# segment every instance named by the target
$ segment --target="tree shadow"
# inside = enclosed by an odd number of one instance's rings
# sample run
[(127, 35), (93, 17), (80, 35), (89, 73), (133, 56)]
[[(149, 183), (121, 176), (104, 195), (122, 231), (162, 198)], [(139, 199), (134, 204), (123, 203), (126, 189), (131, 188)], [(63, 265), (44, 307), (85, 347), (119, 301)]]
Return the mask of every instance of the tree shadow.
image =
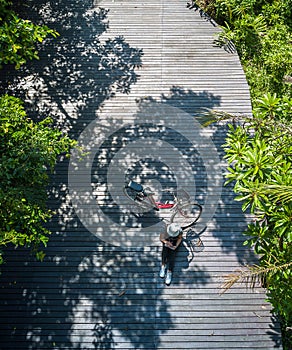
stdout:
[[(250, 265), (258, 263), (258, 256), (249, 248), (243, 245), (247, 237), (242, 234), (252, 218), (249, 212), (242, 213), (241, 203), (234, 200), (235, 196), (232, 189), (233, 184), (222, 186), (222, 192), (211, 225), (207, 230), (217, 241), (223, 254), (230, 255), (234, 254), (237, 260), (240, 265)], [(184, 89), (178, 86), (173, 86), (168, 95), (162, 94), (159, 102), (149, 97), (139, 101), (142, 108), (149, 103), (154, 103), (167, 104), (180, 109), (193, 116), (199, 123), (204, 121), (204, 115), (205, 111), (213, 108), (217, 109), (220, 105), (220, 96), (215, 96), (205, 91), (198, 93)], [(203, 207), (207, 189), (206, 170), (204, 164), (198, 152), (194, 152), (195, 157), (188, 157), (188, 161), (192, 169), (192, 176), (194, 176), (194, 181), (200, 188), (193, 199), (198, 201)], [(199, 279), (201, 274), (200, 265), (195, 264), (194, 267), (196, 274), (189, 273), (190, 262), (190, 249), (186, 246), (182, 246), (178, 252), (177, 281), (173, 283), (179, 283), (183, 280), (188, 280), (191, 284), (193, 280), (192, 278)], [(212, 136), (212, 141), (215, 146), (222, 165), (221, 171), (222, 181), (224, 177), (223, 171), (225, 167), (223, 144), (227, 136), (228, 128), (226, 124), (217, 123), (210, 127), (213, 131)], [(281, 347), (281, 336), (279, 322), (275, 317), (272, 317), (272, 332), (267, 332), (275, 343), (276, 347)], [(206, 269), (202, 274), (203, 280), (211, 278)], [(204, 231), (198, 233), (204, 242)], [(202, 173), (204, 181), (196, 179)], [(167, 185), (173, 186), (176, 190), (176, 183), (170, 183)], [(180, 149), (183, 153), (184, 147), (181, 142)], [(178, 137), (172, 136), (171, 139), (174, 140)], [(201, 249), (196, 253), (201, 253)]]
[(131, 85), (137, 81), (137, 76), (136, 68), (141, 67), (142, 63), (143, 50), (131, 47), (122, 36), (111, 39), (103, 40), (99, 38), (108, 28), (107, 16), (108, 10), (94, 7), (94, 0), (77, 1), (73, 3), (67, 0), (62, 0), (55, 2), (44, 0), (36, 2), (32, 0), (19, 5), (18, 9), (35, 22), (44, 23), (60, 33), (59, 38), (48, 38), (39, 49), (40, 60), (30, 62), (15, 74), (14, 70), (7, 68), (3, 77), (3, 84), (6, 88), (6, 92), (16, 94), (25, 101), (31, 115), (36, 118), (52, 117), (56, 125), (73, 137), (77, 137), (79, 132), (85, 128), (88, 123), (96, 118), (96, 109), (102, 105), (104, 101), (111, 98), (118, 92), (129, 93)]
[[(118, 347), (141, 349), (159, 349), (159, 332), (175, 328), (162, 280), (158, 277), (160, 258), (160, 247), (154, 244), (146, 247), (118, 247), (104, 242), (86, 229), (77, 216), (68, 194), (68, 160), (64, 157), (60, 161), (51, 177), (49, 192), (49, 206), (56, 212), (48, 227), (53, 233), (47, 246), (45, 262), (37, 262), (24, 250), (8, 249), (6, 255), (7, 264), (2, 267), (1, 310), (1, 342), (5, 349), (112, 349)], [(75, 138), (97, 117), (96, 112), (108, 100), (113, 98), (117, 92), (128, 93), (139, 77), (137, 68), (141, 67), (143, 51), (138, 48), (133, 48), (121, 37), (105, 40), (100, 38), (107, 28), (107, 11), (103, 9), (96, 10), (93, 1), (86, 0), (71, 2), (67, 0), (60, 0), (56, 2), (42, 1), (20, 4), (31, 18), (55, 28), (61, 35), (59, 39), (48, 39), (40, 51), (40, 61), (29, 64), (15, 75), (12, 71), (7, 70), (3, 79), (6, 92), (12, 92), (25, 99), (29, 114), (38, 120), (50, 115), (58, 126)], [(171, 90), (169, 96), (163, 95), (159, 101), (150, 98), (137, 101), (138, 109), (136, 119), (126, 127), (117, 120), (109, 118), (102, 131), (110, 133), (105, 142), (101, 144), (90, 166), (91, 193), (100, 189), (100, 207), (105, 217), (109, 217), (112, 222), (134, 229), (156, 223), (160, 220), (152, 211), (138, 219), (121, 209), (112, 196), (107, 180), (108, 169), (116, 154), (130, 143), (138, 139), (150, 140), (155, 139), (170, 144), (181, 152), (188, 162), (191, 176), (198, 186), (195, 199), (204, 205), (206, 194), (206, 170), (200, 156), (187, 139), (173, 128), (145, 119), (138, 127), (136, 122), (149, 104), (157, 106), (157, 118), (160, 114), (160, 106), (171, 106), (195, 115), (200, 115), (205, 108), (213, 108), (220, 105), (220, 98), (205, 91), (198, 93), (175, 86)], [(136, 162), (123, 173), (124, 178), (138, 177), (144, 183), (158, 180), (160, 188), (177, 188), (176, 180), (167, 163), (150, 156)], [(180, 285), (195, 289), (208, 283), (210, 274), (203, 264), (192, 263), (192, 272), (187, 262), (188, 250), (183, 245), (178, 252), (174, 281), (169, 290)], [(221, 207), (217, 211), (215, 234), (228, 252), (238, 248), (237, 243), (221, 234), (225, 221), (221, 214), (226, 214)], [(95, 209), (85, 205), (82, 212), (94, 219)]]
[[(163, 329), (168, 330), (173, 328), (167, 300), (161, 296), (165, 287), (158, 277), (158, 251), (154, 247), (150, 251), (139, 249), (125, 250), (102, 243), (81, 226), (76, 218), (75, 227), (62, 232), (62, 237), (57, 230), (51, 238), (44, 262), (38, 262), (24, 250), (20, 249), (16, 252), (12, 249), (6, 251), (6, 266), (2, 268), (1, 309), (1, 344), (7, 349), (62, 349), (66, 348), (83, 349), (113, 349), (119, 346), (138, 349), (156, 349), (159, 345), (158, 330)], [(192, 288), (197, 288), (206, 283), (207, 273), (201, 268), (195, 274), (184, 274)], [(185, 277), (181, 276), (174, 281), (174, 287)], [(180, 257), (177, 263), (176, 273), (180, 271)]]
[[(1, 344), (7, 349), (73, 349), (112, 349), (121, 344), (127, 348), (154, 349), (159, 346), (158, 327), (164, 324), (167, 330), (173, 327), (167, 301), (162, 296), (164, 286), (157, 282), (159, 251), (156, 246), (149, 250), (141, 248), (118, 248), (103, 242), (87, 230), (80, 222), (68, 200), (68, 159), (62, 157), (51, 177), (49, 192), (49, 205), (56, 213), (47, 227), (52, 231), (44, 262), (37, 262), (26, 250), (10, 248), (6, 250), (6, 263), (2, 268), (1, 283)], [(36, 22), (44, 22), (57, 30), (61, 34), (58, 40), (48, 39), (40, 51), (40, 60), (29, 64), (15, 74), (11, 68), (2, 73), (4, 91), (24, 98), (30, 116), (40, 120), (50, 114), (56, 125), (75, 138), (96, 116), (96, 110), (107, 100), (113, 98), (116, 92), (128, 93), (138, 77), (135, 69), (142, 65), (142, 50), (133, 48), (121, 37), (100, 42), (99, 37), (107, 29), (106, 10), (93, 11), (93, 1), (81, 0), (73, 2), (64, 0), (56, 2), (38, 1), (18, 5)], [(202, 279), (192, 280), (193, 287), (206, 283), (207, 272), (201, 269)], [(97, 161), (92, 176), (102, 175), (102, 168)], [(137, 165), (133, 171), (139, 173), (151, 159)], [(164, 164), (156, 164), (155, 173), (160, 172)], [(119, 127), (117, 122), (108, 128)], [(105, 200), (104, 211), (110, 202)], [(111, 155), (107, 154), (105, 159), (110, 159)], [(172, 137), (170, 130), (168, 137)]]
[[(211, 126), (206, 128), (212, 130), (212, 134), (211, 138), (219, 158), (222, 163), (221, 168), (222, 186), (222, 193), (217, 205), (217, 209), (214, 216), (216, 224), (215, 229), (211, 231), (213, 236), (217, 238), (224, 253), (229, 253), (234, 252), (237, 256), (238, 260), (241, 264), (254, 263), (257, 259), (252, 251), (242, 245), (246, 238), (238, 231), (243, 231), (247, 221), (246, 217), (242, 212), (241, 207), (241, 203), (233, 200), (235, 196), (232, 190), (232, 184), (224, 187), (224, 153), (223, 146), (228, 130), (226, 123), (216, 123)], [(205, 113), (210, 110), (220, 108), (220, 97), (212, 94), (206, 91), (196, 93), (190, 90), (186, 90), (178, 86), (174, 86), (170, 91), (168, 96), (162, 94), (161, 98), (162, 103), (166, 103), (183, 110), (195, 118), (199, 123), (203, 123), (206, 119)], [(203, 181), (197, 181), (201, 191), (207, 186), (206, 172), (204, 168), (204, 160), (194, 162), (194, 174), (203, 174)], [(194, 199), (199, 201), (200, 205), (204, 205), (204, 200), (199, 197)], [(189, 159), (189, 162), (193, 163), (193, 159)], [(205, 190), (204, 195), (207, 195)]]
[(271, 338), (274, 342), (275, 344), (275, 348), (283, 348), (284, 339), (282, 343), (282, 340), (281, 335), (279, 332), (279, 320), (274, 314), (272, 317), (272, 322), (269, 326), (270, 329), (267, 332), (267, 334), (269, 334)]
[(194, 0), (191, 0), (187, 2), (187, 5), (186, 5), (189, 10), (194, 10), (195, 12), (198, 11), (201, 17), (202, 18), (211, 23), (214, 27), (217, 26), (214, 20), (205, 12), (196, 4)]

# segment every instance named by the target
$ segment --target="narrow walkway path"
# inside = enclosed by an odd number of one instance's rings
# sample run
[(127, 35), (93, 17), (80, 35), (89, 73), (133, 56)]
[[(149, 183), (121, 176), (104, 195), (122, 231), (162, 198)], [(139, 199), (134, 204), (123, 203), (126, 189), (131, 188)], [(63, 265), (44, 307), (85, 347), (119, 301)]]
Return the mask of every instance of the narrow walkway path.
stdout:
[[(237, 55), (213, 45), (214, 35), (219, 29), (212, 21), (187, 8), (185, 0), (159, 0), (141, 1), (127, 0), (77, 1), (61, 0), (55, 3), (43, 0), (36, 4), (32, 1), (24, 8), (35, 21), (39, 17), (60, 32), (60, 39), (47, 42), (39, 61), (21, 72), (21, 79), (9, 75), (7, 90), (25, 97), (29, 111), (39, 117), (50, 114), (62, 128), (78, 139), (87, 152), (81, 159), (75, 151), (70, 160), (61, 159), (53, 176), (50, 191), (50, 206), (57, 212), (48, 227), (53, 231), (44, 262), (38, 262), (25, 251), (6, 250), (7, 263), (1, 267), (0, 314), (1, 349), (48, 349), (52, 350), (79, 349), (254, 349), (281, 348), (279, 326), (270, 313), (270, 305), (265, 302), (265, 292), (260, 287), (252, 291), (239, 284), (222, 296), (219, 292), (223, 276), (243, 264), (256, 262), (253, 253), (242, 246), (243, 238), (241, 234), (250, 217), (242, 215), (239, 203), (234, 202), (231, 188), (222, 186), (224, 166), (221, 147), (226, 131), (225, 126), (219, 125), (203, 129), (198, 122), (205, 108), (235, 113), (251, 114), (249, 90)], [(184, 187), (204, 208), (203, 217), (196, 229), (204, 243), (192, 259), (187, 246), (182, 245), (178, 253), (173, 282), (168, 288), (158, 276), (160, 264), (160, 246), (158, 235), (164, 224), (156, 214), (149, 213), (139, 217), (133, 215), (122, 193), (123, 184), (128, 177), (152, 186), (160, 195), (162, 188)]]

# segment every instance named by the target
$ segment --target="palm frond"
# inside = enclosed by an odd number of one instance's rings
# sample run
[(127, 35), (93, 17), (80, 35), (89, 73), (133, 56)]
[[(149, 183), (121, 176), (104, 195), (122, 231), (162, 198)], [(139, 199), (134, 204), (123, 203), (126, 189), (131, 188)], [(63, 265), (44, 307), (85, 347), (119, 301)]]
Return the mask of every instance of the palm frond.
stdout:
[(207, 110), (201, 117), (200, 115), (200, 122), (204, 128), (211, 124), (222, 121), (229, 121), (233, 122), (241, 120), (249, 120), (250, 118), (249, 116), (243, 115), (238, 115), (232, 114), (222, 111), (211, 110)]
[(271, 265), (267, 267), (263, 267), (258, 265), (248, 266), (244, 266), (225, 276), (223, 276), (225, 282), (221, 286), (221, 294), (225, 293), (229, 289), (236, 283), (245, 283), (248, 288), (255, 289), (256, 284), (260, 284), (269, 273), (273, 274), (279, 271), (281, 271), (292, 266), (292, 262), (280, 265)]

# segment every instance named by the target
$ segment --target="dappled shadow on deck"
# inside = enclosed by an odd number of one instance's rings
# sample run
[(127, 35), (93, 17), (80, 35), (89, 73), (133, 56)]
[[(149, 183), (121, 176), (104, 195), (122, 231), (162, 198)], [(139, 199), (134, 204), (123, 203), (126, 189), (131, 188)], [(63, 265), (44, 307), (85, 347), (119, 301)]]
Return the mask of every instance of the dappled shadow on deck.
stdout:
[[(7, 349), (113, 349), (117, 346), (126, 348), (155, 349), (159, 345), (156, 320), (160, 318), (159, 329), (169, 329), (173, 328), (167, 301), (161, 297), (164, 287), (162, 283), (157, 282), (158, 254), (156, 249), (146, 252), (138, 249), (124, 251), (101, 243), (81, 227), (77, 226), (62, 233), (62, 240), (52, 237), (47, 252), (47, 257), (43, 263), (37, 262), (24, 252), (18, 251), (16, 258), (13, 250), (6, 253), (7, 266), (3, 269), (1, 294), (7, 298), (1, 300), (1, 344)], [(197, 274), (187, 276), (188, 284), (193, 288), (198, 288), (206, 282), (207, 273), (199, 270)], [(179, 278), (185, 280), (183, 272)]]
[[(157, 348), (159, 341), (155, 319), (160, 318), (160, 328), (171, 329), (172, 325), (167, 303), (161, 296), (164, 287), (162, 282), (157, 280), (157, 270), (161, 252), (155, 248), (146, 252), (142, 249), (124, 250), (105, 244), (84, 229), (67, 201), (67, 161), (64, 157), (57, 166), (50, 188), (50, 205), (57, 213), (48, 227), (53, 231), (44, 263), (37, 262), (26, 251), (10, 249), (6, 253), (6, 260), (1, 277), (1, 344), (7, 349), (112, 349), (122, 344), (127, 348)], [(29, 64), (14, 76), (13, 69), (2, 77), (7, 91), (25, 99), (30, 115), (37, 119), (50, 115), (58, 126), (75, 138), (96, 117), (95, 111), (106, 100), (113, 97), (116, 91), (127, 93), (137, 78), (136, 68), (141, 65), (142, 50), (130, 47), (122, 37), (100, 43), (97, 37), (107, 29), (106, 11), (91, 12), (92, 1), (70, 1), (27, 3), (23, 9), (35, 20), (39, 12), (46, 22), (61, 34), (60, 39), (48, 40), (40, 52), (40, 61)], [(188, 277), (188, 283), (194, 288), (204, 284), (208, 273), (198, 268), (199, 276)]]
[[(25, 252), (8, 249), (6, 256), (7, 264), (3, 266), (1, 297), (1, 342), (5, 349), (106, 349), (125, 348), (154, 349), (159, 348), (161, 335), (176, 327), (167, 297), (182, 299), (185, 290), (198, 290), (208, 284), (212, 277), (203, 264), (198, 265), (195, 258), (190, 271), (189, 252), (185, 246), (181, 247), (178, 254), (174, 280), (169, 293), (157, 276), (160, 259), (160, 246), (120, 248), (103, 242), (84, 227), (74, 212), (68, 193), (68, 159), (61, 159), (51, 179), (49, 205), (56, 213), (48, 225), (53, 233), (46, 251), (47, 255), (43, 263), (37, 262)], [(62, 34), (59, 39), (49, 40), (40, 52), (40, 61), (30, 64), (14, 77), (13, 71), (6, 75), (6, 90), (25, 98), (29, 113), (37, 119), (52, 116), (56, 124), (75, 138), (96, 118), (96, 110), (118, 92), (129, 93), (139, 77), (139, 68), (143, 62), (143, 51), (139, 48), (133, 48), (121, 37), (100, 42), (98, 37), (107, 30), (107, 11), (102, 9), (96, 12), (92, 11), (92, 1), (82, 0), (72, 2), (64, 0), (56, 2), (39, 1), (35, 4), (29, 1), (24, 9), (33, 17), (43, 20)], [(106, 127), (110, 135), (96, 153), (91, 171), (92, 191), (103, 187), (101, 208), (105, 216), (122, 226), (132, 228), (149, 226), (161, 221), (155, 212), (147, 213), (137, 218), (128, 211), (122, 211), (113, 199), (107, 186), (107, 171), (114, 156), (129, 143), (139, 139), (153, 138), (171, 144), (185, 156), (191, 170), (188, 174), (198, 186), (195, 199), (204, 206), (207, 191), (206, 170), (199, 153), (176, 130), (144, 120), (144, 124), (135, 125), (135, 120), (126, 127), (118, 121), (108, 118)], [(242, 239), (231, 228), (234, 213), (240, 222), (244, 222), (239, 206), (234, 205), (230, 188), (225, 188), (215, 215), (215, 227), (211, 234), (217, 238), (223, 253), (234, 253), (241, 264), (255, 260), (251, 252), (242, 248)], [(150, 97), (136, 101), (138, 108), (137, 116), (149, 105), (157, 104), (157, 118), (162, 105), (180, 109), (193, 116), (200, 116), (205, 108), (219, 108), (221, 98), (205, 91), (198, 93), (174, 85), (167, 95), (163, 94), (159, 99)], [(138, 161), (123, 174), (125, 178), (137, 177), (144, 183), (158, 181), (159, 187), (177, 189), (176, 177), (164, 161), (149, 157)], [(220, 146), (226, 131), (224, 127), (218, 126), (212, 137), (217, 147), (218, 154), (222, 157)], [(83, 209), (89, 216), (96, 210), (88, 207)], [(204, 226), (201, 237), (204, 242)]]
[(39, 52), (40, 60), (29, 62), (15, 74), (14, 70), (5, 69), (5, 75), (1, 77), (6, 91), (16, 94), (25, 100), (31, 116), (36, 118), (52, 117), (56, 125), (74, 137), (78, 137), (78, 132), (82, 131), (90, 121), (96, 118), (96, 109), (101, 106), (104, 101), (113, 97), (116, 92), (129, 93), (131, 85), (137, 81), (136, 68), (141, 66), (143, 53), (141, 49), (131, 47), (122, 36), (102, 41), (98, 38), (108, 29), (107, 9), (93, 9), (94, 0), (76, 1), (72, 2), (65, 0), (54, 2), (43, 0), (38, 2), (28, 1), (17, 8), (35, 22), (44, 23), (57, 31), (61, 35), (57, 38), (48, 38), (40, 48)]
[[(243, 214), (241, 208), (241, 203), (233, 201), (235, 196), (232, 190), (232, 184), (224, 186), (224, 151), (222, 147), (226, 137), (228, 128), (226, 124), (214, 124), (212, 128), (211, 139), (214, 147), (221, 163), (219, 171), (213, 175), (221, 186), (221, 193), (214, 216), (214, 220), (215, 224), (214, 229), (209, 230), (213, 236), (217, 239), (223, 252), (227, 254), (236, 254), (239, 263), (243, 265), (255, 263), (257, 259), (252, 251), (242, 246), (246, 238), (238, 232), (244, 230), (247, 224), (247, 218)], [(201, 124), (206, 120), (205, 112), (214, 109), (220, 109), (220, 96), (216, 96), (205, 91), (198, 93), (191, 91), (178, 86), (173, 86), (168, 95), (162, 94), (158, 101), (150, 97), (141, 100), (141, 111), (147, 104), (168, 105), (184, 111), (190, 115)], [(198, 150), (188, 144), (188, 140), (182, 141), (183, 136), (172, 134), (169, 137), (175, 145), (176, 140), (178, 142), (175, 147), (179, 147), (182, 157), (185, 153), (192, 172), (185, 175), (193, 179), (193, 183), (196, 184), (196, 191), (193, 200), (198, 202), (204, 207), (208, 195), (214, 195), (218, 188), (208, 187), (208, 182), (205, 160), (200, 154)], [(133, 178), (137, 178), (143, 183), (150, 183), (154, 179), (160, 182), (162, 189), (166, 188), (170, 188), (175, 191), (177, 187), (174, 174), (168, 173), (166, 177), (160, 169), (155, 169), (155, 162), (147, 163), (136, 172), (129, 168), (130, 174), (125, 174), (125, 177)], [(162, 140), (167, 138), (167, 130), (159, 134), (159, 126), (157, 126), (157, 135), (154, 133), (149, 135), (158, 138)], [(203, 236), (207, 227), (202, 225), (197, 233)], [(154, 223), (155, 217), (154, 211), (152, 223)], [(161, 107), (159, 107), (156, 112), (159, 114)], [(147, 166), (152, 169), (146, 172)], [(132, 138), (127, 137), (127, 142)], [(141, 137), (143, 133), (141, 133), (137, 137)], [(188, 146), (192, 151), (188, 152)], [(114, 156), (110, 155), (109, 160)], [(121, 148), (125, 145), (120, 145)], [(202, 130), (205, 128), (201, 126)]]

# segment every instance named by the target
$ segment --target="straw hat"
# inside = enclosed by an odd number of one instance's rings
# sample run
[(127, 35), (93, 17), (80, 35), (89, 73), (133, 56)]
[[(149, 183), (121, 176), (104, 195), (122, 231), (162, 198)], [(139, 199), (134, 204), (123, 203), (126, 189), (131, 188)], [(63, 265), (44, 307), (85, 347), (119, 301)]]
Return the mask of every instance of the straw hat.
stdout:
[(176, 223), (174, 223), (170, 224), (167, 228), (167, 232), (170, 237), (175, 237), (179, 235), (182, 231), (182, 229), (180, 225)]

